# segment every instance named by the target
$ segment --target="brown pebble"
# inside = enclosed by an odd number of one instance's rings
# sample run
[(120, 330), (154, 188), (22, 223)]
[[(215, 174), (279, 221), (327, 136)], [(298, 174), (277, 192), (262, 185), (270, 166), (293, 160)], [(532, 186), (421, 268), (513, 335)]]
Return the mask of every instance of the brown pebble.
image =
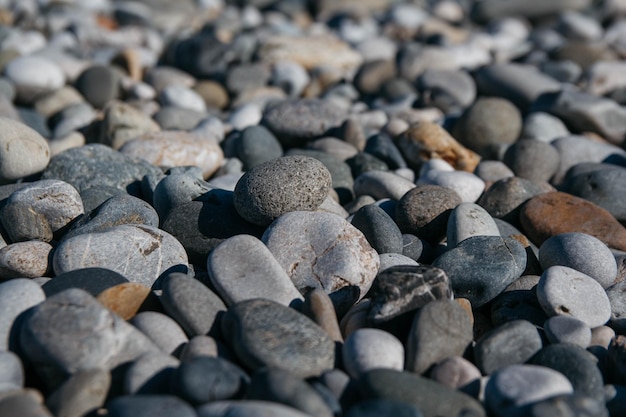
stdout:
[(343, 342), (343, 338), (339, 326), (334, 306), (328, 294), (322, 289), (317, 288), (310, 291), (306, 294), (303, 309), (303, 313), (324, 329), (329, 336), (336, 342)]
[(138, 312), (142, 311), (158, 309), (158, 300), (149, 287), (138, 283), (129, 282), (120, 284), (109, 288), (103, 291), (96, 297), (98, 301), (110, 310), (117, 314), (124, 319), (128, 320), (135, 316)]
[(222, 85), (214, 81), (204, 80), (198, 82), (192, 89), (202, 97), (207, 107), (209, 108), (224, 109), (228, 104), (229, 100), (228, 93)]
[(418, 167), (429, 160), (435, 158), (443, 159), (458, 170), (473, 172), (480, 161), (480, 156), (474, 152), (466, 148), (458, 142), (442, 127), (435, 123), (425, 121), (411, 125), (409, 129), (402, 135), (398, 137), (397, 144), (404, 155), (408, 162)]
[(522, 226), (530, 240), (538, 246), (552, 236), (564, 233), (575, 232), (586, 233), (599, 239), (612, 248), (624, 251), (626, 250), (626, 229), (606, 210), (586, 200), (561, 192), (550, 192), (531, 198), (521, 210), (520, 218)]

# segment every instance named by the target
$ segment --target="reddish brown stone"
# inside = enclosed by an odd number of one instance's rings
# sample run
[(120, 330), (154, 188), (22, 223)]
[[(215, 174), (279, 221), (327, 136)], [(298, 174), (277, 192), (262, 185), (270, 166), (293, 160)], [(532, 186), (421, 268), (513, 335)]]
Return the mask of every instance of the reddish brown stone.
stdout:
[(158, 300), (152, 293), (151, 289), (143, 284), (128, 282), (111, 287), (103, 291), (95, 298), (107, 308), (126, 320), (132, 319), (139, 311), (158, 309)]
[(626, 251), (626, 229), (606, 210), (586, 200), (561, 192), (550, 192), (535, 197), (529, 200), (522, 209), (520, 217), (522, 226), (530, 240), (538, 246), (551, 236), (571, 232), (579, 232), (588, 234), (597, 238), (612, 248)]

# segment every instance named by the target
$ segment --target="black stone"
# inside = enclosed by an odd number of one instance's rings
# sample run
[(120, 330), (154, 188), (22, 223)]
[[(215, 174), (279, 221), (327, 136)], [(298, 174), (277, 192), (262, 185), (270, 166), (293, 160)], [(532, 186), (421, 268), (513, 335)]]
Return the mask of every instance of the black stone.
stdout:
[(372, 136), (367, 140), (364, 152), (372, 155), (386, 163), (391, 170), (408, 167), (401, 153), (389, 136), (383, 133), (379, 133)]
[(367, 205), (358, 210), (353, 217), (351, 223), (363, 233), (369, 243), (379, 254), (388, 253), (397, 253), (401, 254), (403, 251), (403, 239), (402, 234), (393, 219), (382, 209), (375, 205)]

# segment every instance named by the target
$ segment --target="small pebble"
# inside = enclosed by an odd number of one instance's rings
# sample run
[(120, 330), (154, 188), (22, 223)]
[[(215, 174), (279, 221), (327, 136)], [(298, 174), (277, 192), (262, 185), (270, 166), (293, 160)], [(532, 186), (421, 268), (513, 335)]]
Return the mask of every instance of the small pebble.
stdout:
[(353, 332), (347, 337), (342, 349), (343, 361), (343, 365), (346, 371), (351, 377), (356, 379), (369, 370), (379, 368), (403, 370), (405, 353), (403, 344), (394, 336), (387, 332), (377, 329), (363, 328)]
[(543, 325), (544, 331), (550, 343), (571, 343), (586, 348), (590, 344), (592, 337), (591, 329), (587, 324), (582, 321), (570, 316), (557, 315), (550, 318)]

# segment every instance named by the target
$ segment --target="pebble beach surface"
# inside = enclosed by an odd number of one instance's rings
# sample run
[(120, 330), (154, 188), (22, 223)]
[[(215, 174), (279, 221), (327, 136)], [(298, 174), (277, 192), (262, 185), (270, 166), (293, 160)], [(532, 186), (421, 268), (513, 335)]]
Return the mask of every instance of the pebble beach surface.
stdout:
[(626, 413), (626, 0), (134, 0), (0, 0), (0, 417), (624, 417)]

